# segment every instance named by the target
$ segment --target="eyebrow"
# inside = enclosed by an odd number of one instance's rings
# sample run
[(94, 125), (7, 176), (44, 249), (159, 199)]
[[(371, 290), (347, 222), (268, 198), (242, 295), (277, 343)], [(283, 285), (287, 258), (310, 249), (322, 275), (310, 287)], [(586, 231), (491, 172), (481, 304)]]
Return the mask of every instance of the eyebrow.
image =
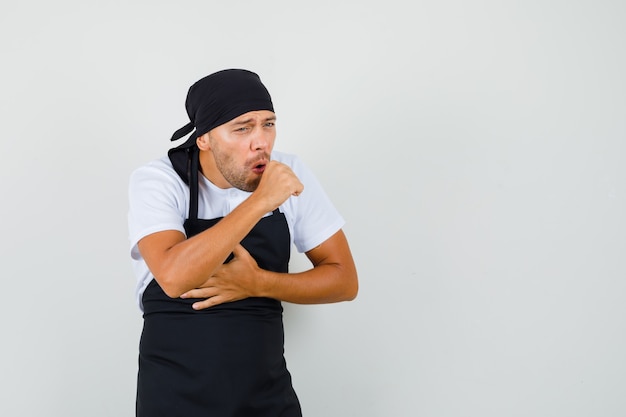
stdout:
[[(248, 124), (254, 120), (252, 118), (248, 118), (250, 119), (247, 119), (240, 121), (233, 122), (233, 125), (243, 125)], [(266, 118), (262, 121), (266, 122), (270, 121), (274, 121), (276, 120), (276, 116), (271, 116)]]

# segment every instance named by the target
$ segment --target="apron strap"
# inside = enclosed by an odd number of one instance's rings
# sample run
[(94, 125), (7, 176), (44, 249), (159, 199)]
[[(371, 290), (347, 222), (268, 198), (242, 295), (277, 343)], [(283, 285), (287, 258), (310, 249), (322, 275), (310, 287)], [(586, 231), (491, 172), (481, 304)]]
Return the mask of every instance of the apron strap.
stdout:
[(188, 176), (190, 179), (189, 187), (190, 185), (190, 199), (189, 214), (188, 218), (195, 221), (198, 217), (198, 202), (199, 184), (198, 180), (199, 162), (199, 151), (195, 146), (191, 151), (190, 158), (190, 162), (188, 170)]
[(189, 214), (188, 218), (193, 219), (197, 219), (198, 209), (198, 180), (199, 158), (199, 151), (197, 146), (186, 148), (173, 148), (168, 153), (169, 158), (175, 171), (185, 183), (189, 186), (190, 192), (190, 201)]

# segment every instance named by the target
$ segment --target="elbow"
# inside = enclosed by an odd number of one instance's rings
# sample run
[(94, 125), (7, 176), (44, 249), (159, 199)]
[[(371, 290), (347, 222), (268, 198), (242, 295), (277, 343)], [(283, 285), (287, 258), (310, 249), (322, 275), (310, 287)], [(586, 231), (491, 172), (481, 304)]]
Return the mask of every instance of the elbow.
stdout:
[(359, 290), (358, 286), (358, 282), (355, 282), (355, 283), (350, 293), (349, 292), (349, 297), (347, 300), (347, 301), (351, 301), (355, 300), (358, 294), (358, 290)]
[(359, 289), (358, 277), (356, 273), (356, 271), (352, 276), (347, 286), (346, 285), (345, 296), (344, 301), (353, 301), (357, 297)]
[(162, 287), (162, 288), (164, 292), (168, 297), (173, 299), (176, 298), (180, 298), (181, 295), (186, 291), (182, 291), (176, 288), (167, 288), (167, 289)]
[(168, 297), (173, 298), (178, 298), (187, 291), (183, 288), (181, 288), (180, 284), (175, 280), (173, 276), (167, 274), (163, 274), (157, 277), (155, 274), (154, 278), (159, 286)]
[(358, 287), (357, 287), (349, 294), (346, 300), (347, 301), (351, 301), (355, 300), (358, 294)]

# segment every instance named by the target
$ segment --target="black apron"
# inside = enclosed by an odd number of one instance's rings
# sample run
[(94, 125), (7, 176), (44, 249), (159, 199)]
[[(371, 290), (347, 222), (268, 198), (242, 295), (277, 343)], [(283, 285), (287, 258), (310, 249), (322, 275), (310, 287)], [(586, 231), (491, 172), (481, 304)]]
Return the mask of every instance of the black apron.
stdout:
[[(144, 324), (140, 344), (136, 413), (137, 417), (200, 417), (301, 417), (301, 411), (283, 355), (284, 338), (281, 302), (267, 298), (250, 298), (196, 311), (190, 306), (199, 299), (169, 298), (153, 278), (143, 294)], [(263, 269), (279, 272), (287, 272), (290, 252), (290, 234), (284, 214), (276, 210), (272, 214), (261, 219), (241, 243)], [(197, 169), (190, 172), (190, 214), (184, 225), (188, 238), (215, 225), (220, 219), (197, 219), (198, 184)]]

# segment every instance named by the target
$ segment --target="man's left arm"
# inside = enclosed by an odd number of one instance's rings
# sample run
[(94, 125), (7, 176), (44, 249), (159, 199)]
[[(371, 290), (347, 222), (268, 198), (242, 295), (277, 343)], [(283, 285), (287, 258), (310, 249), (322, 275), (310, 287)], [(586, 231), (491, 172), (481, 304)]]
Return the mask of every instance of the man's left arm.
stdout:
[(247, 251), (240, 244), (234, 249), (234, 257), (229, 263), (225, 264), (199, 288), (189, 291), (181, 296), (184, 298), (206, 298), (193, 304), (194, 309), (204, 309), (220, 304), (250, 297), (266, 297), (299, 304), (319, 304), (354, 300), (358, 291), (358, 283), (357, 272), (347, 240), (341, 229), (320, 245), (305, 253), (314, 266), (305, 272), (291, 273), (279, 273), (261, 269)]

